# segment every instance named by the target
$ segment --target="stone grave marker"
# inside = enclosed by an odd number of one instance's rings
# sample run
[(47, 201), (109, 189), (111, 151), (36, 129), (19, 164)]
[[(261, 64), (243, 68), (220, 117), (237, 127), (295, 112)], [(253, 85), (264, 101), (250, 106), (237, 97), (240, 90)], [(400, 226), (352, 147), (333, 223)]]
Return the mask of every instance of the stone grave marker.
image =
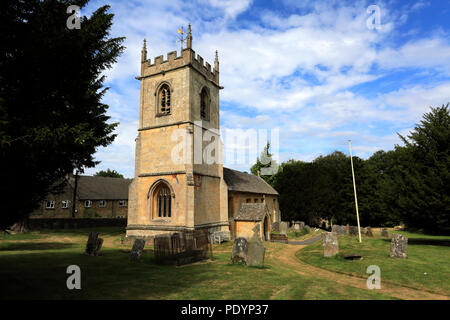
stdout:
[(280, 223), (280, 234), (284, 234), (285, 235), (287, 234), (288, 226), (288, 222), (283, 221), (281, 222)]
[(334, 232), (326, 232), (322, 234), (323, 245), (324, 251), (324, 257), (331, 257), (339, 253), (339, 249), (338, 242), (337, 234)]
[(265, 248), (263, 244), (259, 241), (250, 241), (248, 244), (248, 252), (246, 262), (247, 266), (250, 266), (263, 267), (264, 265)]
[(86, 246), (85, 253), (85, 255), (94, 256), (98, 256), (98, 255), (103, 243), (103, 239), (102, 238), (98, 238), (99, 233), (95, 232), (90, 232)]
[(365, 235), (369, 237), (373, 237), (373, 232), (371, 227), (366, 227), (365, 229), (364, 227), (365, 233)]
[(388, 232), (386, 228), (380, 228), (380, 232), (382, 237), (389, 237), (389, 236)]
[(407, 256), (407, 252), (408, 238), (402, 235), (398, 234), (392, 234), (391, 246), (390, 253), (390, 257), (402, 258), (406, 258)]
[(130, 253), (130, 260), (138, 260), (142, 254), (143, 250), (145, 246), (145, 240), (143, 239), (135, 239), (132, 249)]
[(235, 239), (232, 252), (231, 261), (233, 263), (247, 263), (248, 249), (248, 240), (240, 237)]
[(335, 233), (339, 234), (340, 228), (340, 226), (338, 225), (332, 225), (331, 232), (335, 232)]
[(280, 230), (280, 223), (278, 222), (274, 222), (273, 224), (272, 222), (272, 226), (271, 228), (273, 232), (279, 232)]
[(356, 226), (350, 226), (349, 229), (349, 234), (353, 236), (357, 236), (358, 234), (358, 227)]

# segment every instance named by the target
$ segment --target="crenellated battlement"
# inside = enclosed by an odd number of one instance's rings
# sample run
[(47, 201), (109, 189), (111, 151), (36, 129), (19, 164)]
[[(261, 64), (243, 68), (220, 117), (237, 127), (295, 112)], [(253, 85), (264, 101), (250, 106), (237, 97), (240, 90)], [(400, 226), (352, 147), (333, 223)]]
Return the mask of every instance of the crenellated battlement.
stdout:
[(199, 55), (195, 53), (195, 51), (189, 48), (184, 48), (179, 56), (177, 51), (172, 51), (166, 54), (167, 58), (165, 60), (163, 55), (157, 56), (153, 59), (146, 59), (142, 61), (141, 77), (146, 77), (162, 73), (169, 72), (172, 70), (184, 67), (191, 66), (206, 77), (208, 79), (219, 85), (219, 71), (214, 68), (211, 68), (211, 64), (207, 62)]

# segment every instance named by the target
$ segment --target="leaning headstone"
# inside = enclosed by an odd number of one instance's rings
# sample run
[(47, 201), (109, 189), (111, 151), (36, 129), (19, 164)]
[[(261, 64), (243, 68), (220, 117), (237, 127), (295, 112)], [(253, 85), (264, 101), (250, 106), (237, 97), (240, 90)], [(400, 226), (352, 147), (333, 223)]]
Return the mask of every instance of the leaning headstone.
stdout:
[(288, 226), (288, 222), (283, 221), (281, 222), (280, 223), (280, 234), (284, 234), (285, 235), (287, 234)]
[(322, 234), (323, 245), (324, 251), (324, 257), (331, 257), (339, 253), (339, 249), (338, 242), (337, 234), (333, 232), (326, 232)]
[(373, 237), (373, 232), (371, 227), (366, 227), (365, 229), (364, 227), (365, 233), (365, 235), (369, 237)]
[(95, 232), (91, 232), (89, 235), (85, 251), (85, 255), (94, 256), (98, 256), (98, 255), (103, 243), (103, 239), (102, 238), (98, 238), (99, 233)]
[(390, 253), (390, 257), (405, 258), (407, 257), (407, 250), (408, 238), (402, 235), (398, 234), (392, 234), (391, 246)]
[(232, 264), (233, 263), (247, 263), (248, 249), (248, 240), (244, 238), (236, 238), (234, 242), (231, 259)]
[(264, 265), (265, 248), (263, 244), (259, 241), (252, 241), (248, 243), (248, 251), (246, 263), (248, 267), (249, 266), (263, 267)]
[(349, 229), (349, 234), (353, 236), (357, 236), (358, 234), (358, 227), (356, 226), (350, 226)]
[(386, 228), (382, 228), (380, 229), (381, 237), (389, 237), (388, 232)]
[(145, 240), (141, 239), (135, 239), (132, 249), (130, 253), (130, 260), (138, 260), (142, 254), (143, 250), (145, 246)]

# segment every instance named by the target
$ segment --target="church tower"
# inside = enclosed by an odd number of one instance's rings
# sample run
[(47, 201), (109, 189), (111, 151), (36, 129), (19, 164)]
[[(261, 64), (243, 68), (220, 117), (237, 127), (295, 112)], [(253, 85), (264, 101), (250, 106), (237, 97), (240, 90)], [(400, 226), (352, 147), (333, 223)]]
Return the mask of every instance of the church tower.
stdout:
[(145, 39), (141, 54), (141, 75), (137, 78), (140, 82), (140, 106), (138, 135), (136, 141), (135, 176), (129, 190), (128, 217), (127, 236), (152, 236), (157, 234), (206, 228), (210, 230), (228, 230), (227, 195), (227, 187), (223, 179), (222, 156), (219, 128), (219, 92), (222, 88), (219, 83), (219, 64), (217, 50), (213, 69), (192, 48), (192, 32), (189, 24), (186, 40), (186, 48), (181, 50), (181, 55), (177, 57), (177, 51), (168, 52), (166, 61), (161, 55), (152, 60), (147, 58), (147, 45)]

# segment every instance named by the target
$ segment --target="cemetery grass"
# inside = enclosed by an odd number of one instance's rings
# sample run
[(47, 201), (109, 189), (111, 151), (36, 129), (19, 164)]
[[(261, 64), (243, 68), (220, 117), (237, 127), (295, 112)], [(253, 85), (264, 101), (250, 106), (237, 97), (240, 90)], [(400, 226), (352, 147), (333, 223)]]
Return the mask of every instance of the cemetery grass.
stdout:
[[(450, 236), (435, 236), (399, 231), (394, 231), (408, 237), (407, 259), (390, 258), (390, 246), (391, 238), (382, 238), (375, 233), (375, 238), (363, 237), (361, 245), (356, 236), (338, 236), (340, 254), (331, 258), (323, 258), (323, 249), (321, 240), (303, 249), (295, 254), (300, 260), (311, 265), (331, 271), (350, 275), (367, 279), (368, 275), (366, 271), (368, 266), (373, 265), (379, 266), (381, 271), (381, 286), (386, 281), (411, 288), (450, 296), (450, 266), (449, 262), (450, 252)], [(364, 256), (362, 260), (345, 260), (344, 255), (356, 254)], [(389, 237), (394, 232), (389, 231)]]
[[(140, 261), (129, 261), (130, 244), (121, 244), (120, 238), (125, 236), (122, 228), (99, 228), (100, 236), (105, 240), (99, 257), (92, 257), (83, 255), (88, 235), (91, 229), (66, 230), (50, 230), (18, 235), (2, 235), (0, 239), (0, 299), (235, 299), (391, 299), (391, 297), (372, 290), (366, 290), (348, 286), (338, 286), (332, 281), (298, 274), (295, 269), (278, 262), (277, 255), (285, 248), (285, 244), (265, 242), (266, 250), (266, 259), (264, 268), (254, 268), (230, 264), (232, 243), (228, 242), (218, 245), (214, 245), (213, 260), (179, 267), (155, 265), (152, 246), (146, 246)], [(81, 290), (68, 290), (66, 286), (67, 275), (66, 268), (70, 265), (78, 265), (81, 270)]]

